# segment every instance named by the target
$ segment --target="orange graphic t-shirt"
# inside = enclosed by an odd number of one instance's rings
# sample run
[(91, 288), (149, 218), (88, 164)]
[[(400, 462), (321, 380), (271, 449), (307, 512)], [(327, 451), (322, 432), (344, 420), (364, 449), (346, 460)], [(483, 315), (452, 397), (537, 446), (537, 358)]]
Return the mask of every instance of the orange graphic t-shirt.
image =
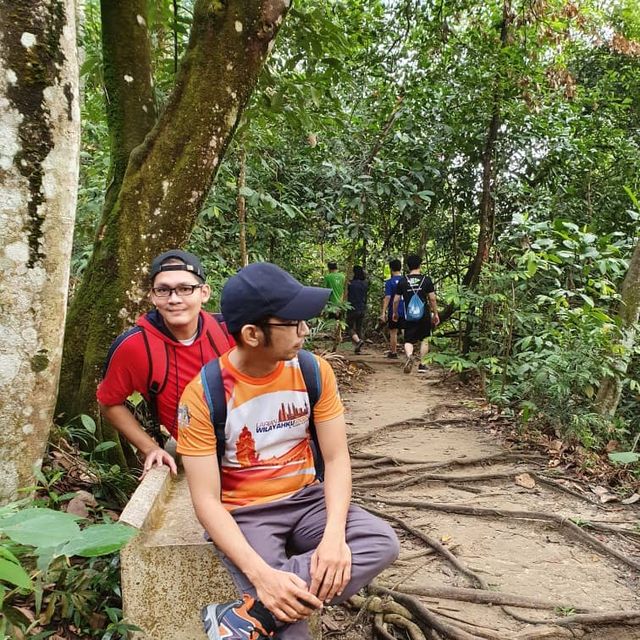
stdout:
[[(231, 364), (227, 352), (219, 360), (227, 401), (226, 440), (221, 472), (222, 502), (230, 510), (238, 507), (269, 502), (287, 497), (315, 481), (315, 471), (309, 433), (309, 400), (304, 381), (297, 359), (279, 363), (275, 371), (263, 378), (252, 378), (240, 372)], [(216, 439), (203, 389), (201, 377), (197, 376), (184, 390), (178, 412), (178, 453), (187, 456), (216, 455)], [(314, 421), (316, 425), (344, 414), (333, 371), (327, 361), (317, 357), (321, 381), (321, 393), (314, 407)]]

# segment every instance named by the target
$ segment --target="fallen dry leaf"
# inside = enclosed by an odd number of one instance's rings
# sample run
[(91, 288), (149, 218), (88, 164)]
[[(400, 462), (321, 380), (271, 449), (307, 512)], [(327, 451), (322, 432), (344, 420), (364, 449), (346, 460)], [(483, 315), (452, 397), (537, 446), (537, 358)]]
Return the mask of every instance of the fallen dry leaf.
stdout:
[(627, 505), (633, 504), (639, 501), (640, 499), (640, 495), (636, 493), (633, 493), (632, 495), (622, 500), (622, 504)]
[(614, 501), (619, 501), (618, 497), (606, 488), (601, 486), (591, 486), (590, 488), (593, 493), (596, 494), (602, 503), (606, 503)]
[(532, 489), (536, 486), (536, 482), (534, 478), (530, 474), (526, 473), (523, 473), (515, 476), (515, 484), (519, 486), (523, 487), (527, 489)]

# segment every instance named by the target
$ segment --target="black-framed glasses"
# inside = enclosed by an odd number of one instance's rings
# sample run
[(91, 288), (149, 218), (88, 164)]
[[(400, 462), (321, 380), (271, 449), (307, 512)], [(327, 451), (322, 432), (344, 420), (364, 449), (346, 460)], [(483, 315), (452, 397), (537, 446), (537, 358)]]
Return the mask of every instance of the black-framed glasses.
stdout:
[(304, 334), (304, 327), (309, 328), (305, 320), (301, 320), (296, 322), (284, 322), (280, 323), (276, 322), (267, 322), (261, 323), (261, 326), (269, 326), (292, 327), (296, 327), (296, 331), (298, 336), (302, 337)]
[(155, 296), (162, 298), (169, 298), (174, 291), (178, 297), (184, 297), (192, 295), (196, 289), (202, 288), (204, 284), (182, 284), (175, 287), (169, 287), (163, 286), (157, 287), (153, 287), (152, 291)]

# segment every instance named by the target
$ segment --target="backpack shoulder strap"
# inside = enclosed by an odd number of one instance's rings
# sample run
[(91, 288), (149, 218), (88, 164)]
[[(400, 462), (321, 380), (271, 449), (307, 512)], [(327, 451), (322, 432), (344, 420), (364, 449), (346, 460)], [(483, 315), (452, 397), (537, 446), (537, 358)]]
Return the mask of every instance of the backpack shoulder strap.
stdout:
[(307, 350), (300, 350), (298, 353), (298, 360), (309, 398), (309, 426), (316, 476), (319, 480), (323, 480), (324, 476), (324, 464), (317, 436), (317, 432), (313, 415), (313, 409), (319, 398), (322, 392), (322, 384), (318, 362), (315, 356)]
[(216, 358), (205, 365), (201, 370), (201, 380), (209, 411), (211, 423), (213, 427), (216, 440), (216, 453), (219, 469), (221, 466), (225, 451), (227, 406), (226, 398), (219, 360)]
[(229, 349), (229, 334), (223, 318), (221, 314), (215, 314), (207, 313), (205, 317), (205, 324), (203, 330), (214, 353), (219, 357)]
[(167, 343), (142, 327), (140, 327), (144, 343), (148, 361), (148, 369), (147, 388), (149, 399), (149, 408), (151, 416), (152, 426), (152, 436), (161, 447), (164, 446), (164, 439), (161, 434), (158, 407), (158, 395), (162, 392), (166, 385), (168, 377), (169, 361), (168, 347)]

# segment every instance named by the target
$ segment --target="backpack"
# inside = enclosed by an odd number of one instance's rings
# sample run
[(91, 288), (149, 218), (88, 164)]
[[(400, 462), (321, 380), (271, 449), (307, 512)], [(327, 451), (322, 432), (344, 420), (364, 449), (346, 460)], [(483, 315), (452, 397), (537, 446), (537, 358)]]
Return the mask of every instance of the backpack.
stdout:
[[(209, 409), (210, 419), (213, 426), (216, 439), (216, 454), (219, 468), (221, 468), (222, 460), (225, 452), (226, 434), (227, 403), (219, 361), (215, 359), (206, 364), (201, 371), (201, 378), (205, 397)], [(299, 350), (298, 355), (298, 360), (309, 398), (309, 429), (311, 440), (311, 445), (316, 473), (316, 478), (321, 481), (324, 479), (324, 466), (313, 417), (313, 409), (322, 392), (319, 366), (317, 360), (313, 354), (305, 350)]]
[[(149, 374), (147, 384), (149, 399), (148, 403), (151, 421), (150, 435), (154, 438), (160, 447), (164, 446), (164, 437), (161, 432), (158, 408), (158, 396), (164, 389), (168, 380), (169, 362), (169, 345), (153, 333), (145, 330), (142, 326), (135, 327), (142, 332), (149, 365)], [(221, 314), (212, 314), (214, 321), (211, 326), (216, 328), (213, 330), (222, 333), (228, 342), (229, 334)], [(213, 350), (217, 354), (216, 359), (222, 355), (219, 351), (208, 327), (203, 326), (203, 330)]]
[(422, 287), (426, 276), (422, 276), (424, 277), (416, 289), (407, 278), (407, 282), (413, 294), (406, 306), (405, 315), (406, 320), (414, 322), (423, 319), (425, 308), (425, 303), (418, 294)]

